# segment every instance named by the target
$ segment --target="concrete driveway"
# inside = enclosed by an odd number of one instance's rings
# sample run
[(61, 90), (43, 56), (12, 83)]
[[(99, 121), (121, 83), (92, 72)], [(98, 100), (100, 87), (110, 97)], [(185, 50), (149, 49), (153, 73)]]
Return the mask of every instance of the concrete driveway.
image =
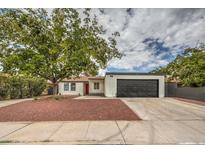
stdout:
[(82, 121), (48, 122), (4, 122), (0, 123), (0, 143), (5, 144), (71, 144), (205, 144), (205, 106), (201, 106), (188, 103), (170, 98), (123, 98), (122, 100), (135, 112), (144, 120), (138, 121)]
[[(143, 121), (134, 123), (130, 122), (127, 122), (133, 127), (133, 131), (136, 136), (131, 139), (130, 137), (126, 138), (128, 142), (126, 143), (140, 143), (135, 139), (140, 138), (137, 132), (141, 132), (140, 134), (147, 137), (143, 137), (140, 139), (144, 138), (145, 144), (201, 144), (205, 144), (205, 106), (202, 106), (184, 102), (171, 98), (141, 98), (133, 99), (135, 98), (129, 99), (122, 99), (133, 111), (139, 115), (139, 117), (143, 119)], [(126, 130), (125, 135), (126, 137)]]

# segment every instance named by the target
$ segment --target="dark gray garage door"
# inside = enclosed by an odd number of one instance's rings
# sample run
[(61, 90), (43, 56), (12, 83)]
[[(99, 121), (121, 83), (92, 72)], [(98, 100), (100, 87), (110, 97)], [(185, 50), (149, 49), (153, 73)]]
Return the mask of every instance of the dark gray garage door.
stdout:
[(158, 80), (154, 80), (134, 79), (117, 79), (117, 97), (158, 97)]

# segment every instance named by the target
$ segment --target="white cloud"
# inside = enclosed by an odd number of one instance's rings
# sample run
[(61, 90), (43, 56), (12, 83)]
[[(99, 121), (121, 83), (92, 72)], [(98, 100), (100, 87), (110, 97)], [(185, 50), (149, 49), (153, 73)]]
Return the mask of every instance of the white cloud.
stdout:
[[(104, 9), (103, 13), (98, 9), (91, 9), (92, 15), (96, 14), (99, 22), (106, 30), (105, 38), (109, 36), (116, 31), (120, 32), (121, 37), (117, 40), (118, 44), (118, 48), (121, 53), (126, 55), (120, 59), (114, 59), (109, 62), (107, 69), (99, 69), (99, 75), (104, 75), (107, 70), (112, 70), (113, 68), (117, 70), (136, 71), (143, 71), (147, 72), (159, 66), (163, 66), (168, 64), (175, 56), (181, 52), (184, 47), (195, 47), (198, 41), (205, 42), (205, 33), (204, 29), (205, 25), (205, 9), (131, 9), (131, 13), (129, 14), (126, 9)], [(169, 51), (160, 50), (156, 55), (156, 48), (150, 48), (142, 42), (148, 38), (158, 39), (158, 42), (162, 42), (164, 47), (169, 49)], [(81, 15), (82, 17), (82, 9), (78, 9)], [(172, 57), (171, 59), (168, 57)]]
[(136, 52), (126, 52), (126, 56), (123, 56), (120, 60), (116, 59), (111, 60), (109, 64), (109, 66), (111, 66), (117, 68), (119, 67), (125, 69), (132, 70), (134, 65), (134, 67), (138, 67), (144, 64), (145, 62), (146, 64), (147, 59), (151, 58), (152, 56), (150, 52), (146, 51), (137, 51), (137, 55)]
[[(166, 65), (170, 60), (167, 56), (175, 56), (180, 52), (183, 47), (187, 46), (194, 47), (199, 39), (200, 42), (205, 42), (205, 33), (204, 29), (205, 25), (205, 9), (132, 9), (131, 16), (127, 13), (126, 9), (105, 9), (103, 15), (97, 8), (91, 11), (96, 14), (100, 23), (107, 29), (106, 36), (108, 36), (115, 31), (119, 31), (121, 35), (118, 41), (118, 47), (120, 51), (126, 55), (120, 59), (114, 59), (109, 62), (108, 68), (126, 69), (132, 71), (149, 71), (156, 67)], [(163, 47), (169, 48), (169, 51), (165, 51), (161, 50), (156, 54), (156, 48), (150, 48), (142, 42), (148, 38), (159, 39), (158, 42), (164, 42)], [(166, 54), (166, 58), (163, 58)]]

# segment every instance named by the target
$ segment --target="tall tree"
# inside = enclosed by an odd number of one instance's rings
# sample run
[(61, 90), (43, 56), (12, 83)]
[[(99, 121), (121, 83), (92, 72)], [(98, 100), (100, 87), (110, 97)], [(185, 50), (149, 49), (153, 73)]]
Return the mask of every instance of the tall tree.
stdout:
[(10, 9), (0, 16), (0, 63), (2, 64), (4, 72), (15, 73), (22, 72), (42, 77), (52, 82), (55, 90), (58, 82), (67, 77), (78, 76), (81, 72), (86, 72), (90, 74), (96, 74), (99, 68), (104, 68), (109, 60), (110, 60), (114, 57), (119, 58), (122, 56), (116, 47), (116, 39), (119, 35), (119, 33), (115, 32), (107, 39), (103, 38), (104, 29), (98, 22), (96, 16), (91, 16), (90, 9), (85, 9), (81, 17), (76, 9), (54, 9), (49, 13), (44, 9)]
[(202, 44), (198, 47), (194, 48), (188, 48), (181, 54), (183, 55), (178, 55), (175, 60), (168, 64), (166, 67), (162, 68), (158, 68), (152, 72), (159, 73), (163, 73), (167, 75), (169, 80), (173, 80), (174, 79), (178, 81), (184, 86), (205, 86), (205, 48), (204, 44)]

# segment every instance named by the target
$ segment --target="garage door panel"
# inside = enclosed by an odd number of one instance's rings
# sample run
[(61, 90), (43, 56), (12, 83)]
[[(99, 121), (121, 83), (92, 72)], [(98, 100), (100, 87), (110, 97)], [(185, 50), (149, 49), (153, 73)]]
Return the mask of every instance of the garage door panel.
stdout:
[(120, 97), (158, 97), (158, 80), (154, 80), (134, 79), (118, 79), (117, 82), (117, 96)]

